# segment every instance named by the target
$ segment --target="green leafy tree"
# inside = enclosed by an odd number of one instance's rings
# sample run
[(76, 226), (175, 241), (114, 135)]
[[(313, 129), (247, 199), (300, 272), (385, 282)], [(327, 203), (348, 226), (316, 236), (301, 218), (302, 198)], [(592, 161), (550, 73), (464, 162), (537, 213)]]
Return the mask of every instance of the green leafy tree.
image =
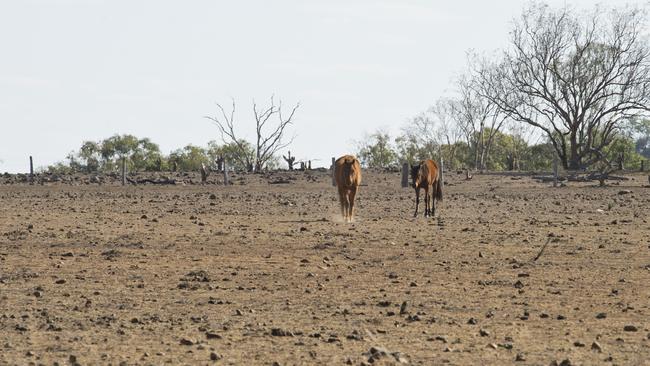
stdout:
[(397, 159), (398, 155), (390, 143), (391, 139), (388, 133), (380, 131), (377, 131), (358, 143), (358, 150), (357, 154), (363, 165), (370, 168), (387, 168), (396, 166), (398, 163)]
[(178, 149), (172, 152), (169, 156), (169, 165), (180, 171), (197, 171), (201, 169), (202, 165), (209, 165), (209, 158), (206, 149), (196, 146), (190, 144), (181, 149)]
[[(223, 158), (226, 160), (229, 167), (237, 171), (249, 171), (252, 163), (255, 158), (255, 150), (252, 144), (244, 140), (241, 140), (236, 143), (233, 142), (220, 145), (215, 141), (211, 141), (208, 143), (207, 154), (209, 158), (211, 166), (214, 168), (217, 160)], [(267, 162), (268, 163), (272, 161), (270, 158)], [(266, 168), (271, 168), (267, 164)]]

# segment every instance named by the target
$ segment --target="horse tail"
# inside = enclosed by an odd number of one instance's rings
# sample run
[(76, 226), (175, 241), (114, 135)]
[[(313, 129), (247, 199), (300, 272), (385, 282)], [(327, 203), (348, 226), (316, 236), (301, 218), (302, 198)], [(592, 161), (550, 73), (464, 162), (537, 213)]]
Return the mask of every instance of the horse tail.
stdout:
[(352, 164), (351, 164), (346, 161), (344, 165), (343, 166), (343, 177), (347, 186), (352, 186), (353, 182), (352, 169)]
[(436, 191), (436, 198), (438, 201), (442, 201), (443, 199), (443, 184), (441, 174), (439, 173), (438, 175)]

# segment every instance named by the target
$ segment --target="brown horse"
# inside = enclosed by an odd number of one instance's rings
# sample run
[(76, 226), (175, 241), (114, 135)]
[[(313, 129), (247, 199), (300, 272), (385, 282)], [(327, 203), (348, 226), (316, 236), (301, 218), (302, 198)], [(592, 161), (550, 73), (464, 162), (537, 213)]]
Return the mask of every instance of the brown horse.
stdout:
[(416, 197), (416, 205), (414, 217), (417, 217), (419, 204), (420, 188), (424, 188), (425, 192), (425, 217), (430, 216), (435, 216), (435, 201), (437, 200), (442, 201), (442, 181), (439, 166), (432, 160), (428, 159), (420, 162), (420, 164), (412, 166), (411, 171), (412, 185), (415, 189)]
[(352, 222), (354, 213), (354, 202), (358, 187), (361, 183), (361, 169), (359, 161), (353, 156), (349, 155), (345, 155), (336, 160), (334, 168), (335, 179), (339, 194), (342, 215), (346, 222)]

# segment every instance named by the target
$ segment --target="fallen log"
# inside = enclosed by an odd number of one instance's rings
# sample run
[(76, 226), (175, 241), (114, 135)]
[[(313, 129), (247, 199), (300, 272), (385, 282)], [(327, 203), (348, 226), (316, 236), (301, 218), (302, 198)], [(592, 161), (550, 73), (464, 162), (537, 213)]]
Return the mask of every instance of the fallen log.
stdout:
[(141, 184), (147, 184), (147, 183), (155, 185), (175, 185), (177, 184), (176, 180), (167, 178), (154, 180), (155, 179), (148, 179), (150, 178), (135, 180), (131, 178), (127, 177), (126, 180), (130, 183), (134, 185)]

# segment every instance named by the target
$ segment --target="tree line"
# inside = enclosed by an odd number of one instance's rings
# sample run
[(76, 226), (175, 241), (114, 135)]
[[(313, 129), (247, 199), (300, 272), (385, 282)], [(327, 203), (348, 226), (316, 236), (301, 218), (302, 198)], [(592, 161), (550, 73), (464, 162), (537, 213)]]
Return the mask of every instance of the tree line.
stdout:
[(519, 18), (514, 20), (506, 47), (488, 56), (468, 52), (466, 70), (454, 81), (452, 95), (438, 100), (428, 110), (409, 121), (394, 142), (385, 132), (375, 132), (359, 144), (359, 155), (367, 166), (385, 166), (422, 157), (442, 156), (453, 166), (462, 166), (473, 169), (522, 169), (531, 170), (548, 168), (550, 160), (556, 157), (565, 169), (576, 170), (590, 169), (609, 170), (624, 163), (634, 169), (643, 157), (648, 158), (649, 143), (650, 79), (650, 51), (644, 31), (647, 24), (646, 13), (643, 9), (631, 6), (608, 9), (598, 6), (586, 11), (578, 11), (570, 7), (553, 8), (542, 2), (535, 2), (526, 7)]
[[(578, 11), (570, 7), (553, 8), (542, 2), (529, 4), (512, 24), (507, 46), (488, 56), (468, 52), (466, 69), (453, 82), (451, 94), (435, 101), (431, 107), (407, 121), (396, 138), (379, 129), (356, 142), (357, 154), (365, 166), (385, 168), (426, 158), (444, 158), (447, 167), (483, 170), (548, 170), (556, 158), (565, 169), (610, 171), (615, 168), (637, 169), (643, 160), (650, 157), (650, 49), (643, 32), (647, 24), (646, 11), (632, 6), (608, 9), (598, 6), (586, 11)], [(287, 136), (287, 130), (292, 124), (299, 102), (283, 115), (282, 103), (272, 97), (266, 106), (252, 105), (255, 136), (251, 141), (241, 138), (237, 130), (242, 124), (235, 119), (236, 103), (228, 109), (217, 103), (217, 114), (205, 117), (217, 127), (220, 139), (202, 147), (190, 145), (164, 156), (154, 142), (129, 135), (117, 135), (98, 142), (84, 142), (80, 150), (69, 155), (66, 163), (60, 163), (50, 168), (89, 172), (116, 170), (117, 161), (127, 157), (130, 170), (197, 170), (203, 165), (212, 167), (224, 158), (237, 170), (255, 171), (278, 168), (278, 153), (293, 142), (293, 136)]]
[[(249, 163), (255, 154), (254, 147), (247, 142), (220, 144), (215, 141), (211, 141), (204, 147), (190, 144), (166, 154), (162, 153), (159, 146), (148, 138), (140, 138), (126, 133), (125, 135), (115, 135), (99, 141), (84, 141), (78, 151), (73, 151), (67, 156), (66, 160), (47, 167), (46, 171), (53, 173), (106, 173), (120, 171), (122, 159), (125, 159), (129, 171), (198, 171), (203, 167), (220, 171), (223, 160), (227, 161), (230, 169), (241, 171), (251, 170)], [(266, 165), (270, 170), (278, 167), (278, 159), (267, 160)]]

